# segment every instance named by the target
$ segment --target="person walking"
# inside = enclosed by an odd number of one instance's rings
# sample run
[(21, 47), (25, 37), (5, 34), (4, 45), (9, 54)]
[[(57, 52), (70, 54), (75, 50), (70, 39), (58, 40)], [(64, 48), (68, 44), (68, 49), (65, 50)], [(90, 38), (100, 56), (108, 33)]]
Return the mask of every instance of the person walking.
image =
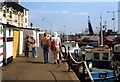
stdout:
[(49, 40), (47, 34), (48, 33), (44, 33), (44, 36), (41, 41), (41, 46), (43, 49), (44, 61), (44, 63), (48, 63), (48, 58), (49, 46)]
[(32, 36), (31, 35), (32, 42), (31, 40), (32, 48), (32, 55), (33, 57), (37, 57), (37, 47), (35, 38)]
[(30, 57), (29, 52), (30, 43), (28, 39), (30, 36), (31, 35), (27, 35), (25, 38), (25, 57)]
[(59, 53), (61, 45), (61, 40), (58, 33), (56, 31), (55, 33), (54, 31), (53, 36), (51, 39), (51, 50), (53, 51), (54, 57), (54, 64), (58, 63), (59, 65)]

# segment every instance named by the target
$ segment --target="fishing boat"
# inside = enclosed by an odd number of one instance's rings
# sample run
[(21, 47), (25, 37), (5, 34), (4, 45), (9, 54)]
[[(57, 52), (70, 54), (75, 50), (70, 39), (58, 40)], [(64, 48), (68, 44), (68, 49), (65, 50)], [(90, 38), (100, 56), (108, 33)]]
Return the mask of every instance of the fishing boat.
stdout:
[[(117, 75), (115, 73), (116, 70), (113, 68), (112, 53), (111, 49), (108, 46), (104, 45), (105, 46), (101, 46), (96, 48), (91, 49), (90, 47), (91, 50), (90, 53), (91, 51), (90, 55), (91, 53), (90, 59), (84, 60), (83, 61), (81, 57), (80, 60), (79, 61), (77, 60), (76, 59), (75, 53), (74, 52), (70, 53), (68, 49), (68, 53), (70, 56), (69, 61), (73, 61), (72, 62), (70, 65), (68, 62), (69, 67), (73, 67), (71, 68), (75, 71), (77, 71), (76, 73), (79, 79), (82, 80), (83, 78), (83, 70), (86, 72), (84, 72), (85, 76), (85, 80), (88, 80), (86, 81), (90, 80), (94, 82), (112, 82), (117, 79)], [(82, 58), (82, 54), (80, 54), (80, 58), (81, 56)], [(85, 67), (83, 68), (83, 63)], [(73, 65), (78, 64), (75, 66)], [(88, 53), (87, 55), (89, 55)], [(86, 59), (86, 57), (84, 58)], [(77, 70), (76, 68), (77, 66)]]
[(92, 66), (88, 69), (90, 69), (90, 72), (94, 81), (100, 82), (103, 81), (101, 82), (107, 81), (112, 82), (114, 79), (115, 77), (116, 79), (115, 70), (113, 70), (113, 67), (112, 62), (113, 64), (112, 59), (112, 53), (110, 48), (109, 50), (109, 47), (105, 45), (103, 46), (101, 46), (97, 48), (92, 49), (92, 58), (91, 62)]
[(83, 74), (81, 75), (84, 75), (84, 77), (88, 77), (89, 76), (91, 81), (100, 82), (107, 82), (105, 81), (109, 82), (113, 82), (115, 78), (116, 80), (117, 76), (115, 73), (116, 70), (113, 68), (113, 63), (112, 58), (113, 56), (112, 51), (108, 46), (104, 45), (103, 44), (103, 38), (102, 23), (102, 17), (100, 17), (100, 46), (91, 50), (92, 54), (91, 53), (92, 57), (91, 55), (91, 61), (86, 61), (86, 63), (84, 63), (83, 67), (79, 67), (79, 72)]
[[(90, 51), (85, 50), (85, 51), (91, 53), (89, 54), (91, 55), (89, 59), (88, 58), (86, 62), (86, 59), (87, 55), (90, 55), (86, 53), (84, 53), (84, 51), (80, 54), (81, 56), (79, 57), (83, 57), (79, 60), (81, 61), (76, 61), (76, 59), (72, 56), (76, 54), (77, 53), (73, 53), (76, 51), (72, 51), (71, 53), (71, 49), (76, 50), (72, 47), (75, 47), (70, 45), (72, 45), (72, 43), (68, 43), (70, 44), (64, 47), (68, 47), (67, 53), (69, 57), (70, 56), (69, 60), (73, 61), (71, 65), (70, 63), (71, 67), (73, 63), (74, 64), (76, 64), (78, 65), (72, 68), (74, 69), (75, 67), (75, 71), (77, 72), (75, 72), (78, 77), (82, 82), (86, 82), (86, 80), (89, 80), (91, 82), (113, 82), (116, 78), (117, 80), (117, 74), (116, 76), (115, 71), (116, 71), (113, 66), (112, 56), (112, 52), (110, 48), (108, 46), (104, 45), (103, 44), (103, 38), (102, 27), (102, 23), (100, 23), (101, 31), (100, 42), (100, 46), (96, 48), (90, 49), (89, 49)], [(80, 50), (81, 53), (81, 49), (79, 48), (77, 49)], [(66, 45), (65, 43), (64, 45)], [(76, 68), (77, 66), (77, 70)]]

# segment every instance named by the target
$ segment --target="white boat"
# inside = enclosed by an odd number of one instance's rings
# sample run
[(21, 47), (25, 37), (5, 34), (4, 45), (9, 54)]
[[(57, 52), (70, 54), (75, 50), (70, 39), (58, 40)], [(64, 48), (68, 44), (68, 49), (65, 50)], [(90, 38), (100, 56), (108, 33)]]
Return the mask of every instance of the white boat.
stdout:
[(75, 59), (76, 57), (74, 56), (77, 56), (78, 59), (81, 55), (81, 49), (79, 47), (78, 43), (73, 41), (68, 41), (66, 42), (65, 42), (61, 45), (64, 45), (64, 49), (62, 46), (62, 51), (64, 55), (68, 54), (68, 46), (69, 48), (69, 54), (70, 52)]
[[(78, 50), (79, 53), (80, 51), (80, 49), (77, 42), (71, 41), (72, 42), (66, 41), (68, 42), (65, 42), (61, 45), (64, 45), (66, 48), (68, 53), (68, 45), (70, 49), (69, 51), (70, 53), (74, 53), (74, 50)], [(63, 52), (66, 52), (64, 51), (66, 50), (62, 49)]]

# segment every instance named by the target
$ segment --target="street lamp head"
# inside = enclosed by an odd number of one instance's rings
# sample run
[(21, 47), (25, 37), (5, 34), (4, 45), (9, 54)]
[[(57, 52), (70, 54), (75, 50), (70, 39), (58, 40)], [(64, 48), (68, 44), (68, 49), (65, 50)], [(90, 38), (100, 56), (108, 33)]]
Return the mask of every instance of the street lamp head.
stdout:
[(34, 23), (30, 23), (31, 29), (33, 25), (33, 24)]

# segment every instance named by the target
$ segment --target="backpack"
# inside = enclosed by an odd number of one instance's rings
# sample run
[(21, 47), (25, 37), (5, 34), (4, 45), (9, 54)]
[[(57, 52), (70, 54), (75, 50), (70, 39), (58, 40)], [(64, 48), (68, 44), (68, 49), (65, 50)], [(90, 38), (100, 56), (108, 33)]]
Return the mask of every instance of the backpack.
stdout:
[(51, 43), (50, 49), (53, 51), (57, 50), (56, 49), (56, 46), (55, 41), (54, 39)]

